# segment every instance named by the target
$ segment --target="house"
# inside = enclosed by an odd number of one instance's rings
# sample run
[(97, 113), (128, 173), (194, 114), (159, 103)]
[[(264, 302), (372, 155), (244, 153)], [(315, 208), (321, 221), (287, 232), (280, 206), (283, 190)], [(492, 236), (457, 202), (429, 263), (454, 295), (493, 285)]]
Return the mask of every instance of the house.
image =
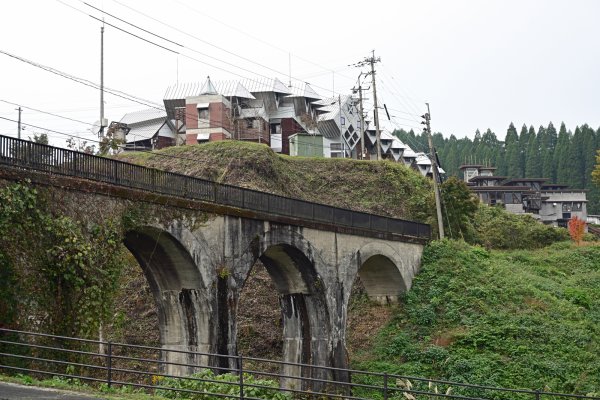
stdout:
[(327, 98), (320, 101), (315, 104), (318, 123), (317, 124), (317, 132), (323, 136), (324, 147), (323, 152), (323, 157), (328, 157), (359, 158), (361, 151), (361, 138), (360, 131), (361, 121), (357, 101), (353, 96), (349, 95), (339, 96), (337, 97)]
[(307, 84), (300, 87), (288, 87), (276, 78), (272, 80), (212, 81), (208, 76), (203, 85), (193, 84), (179, 84), (168, 88), (164, 100), (165, 108), (169, 118), (181, 120), (184, 127), (185, 144), (191, 144), (209, 141), (229, 139), (251, 141), (268, 144), (276, 151), (289, 155), (289, 135), (314, 131), (318, 106), (312, 105), (320, 100), (320, 96)]
[(587, 202), (585, 190), (569, 189), (567, 185), (563, 185), (547, 183), (547, 178), (527, 178), (507, 179), (507, 177), (494, 175), (495, 168), (477, 164), (467, 164), (460, 167), (465, 181), (473, 193), (477, 195), (480, 201), (491, 206), (501, 206), (509, 212), (516, 214), (528, 213), (545, 224), (566, 227), (569, 219), (576, 216), (586, 221), (587, 217)]
[[(377, 159), (377, 141), (375, 128), (369, 126), (369, 121), (361, 121), (358, 99), (352, 95), (341, 95), (329, 98), (321, 96), (307, 83), (299, 85), (286, 85), (276, 78), (259, 80), (247, 79), (232, 81), (214, 81), (209, 77), (202, 83), (177, 84), (167, 88), (163, 99), (165, 111), (145, 118), (140, 115), (148, 111), (142, 111), (136, 120), (135, 113), (127, 114), (119, 125), (115, 124), (115, 129), (127, 137), (128, 147), (153, 149), (173, 145), (188, 145), (220, 140), (236, 140), (251, 141), (268, 145), (276, 152), (284, 154), (312, 156)], [(431, 164), (427, 156), (422, 153), (417, 154), (412, 149), (383, 128), (380, 133), (380, 151), (382, 158), (410, 166), (426, 176), (431, 174)]]
[(125, 150), (152, 150), (172, 146), (176, 144), (177, 136), (174, 132), (173, 128), (167, 119), (167, 115), (165, 111), (151, 108), (144, 110), (138, 111), (125, 114), (119, 122), (112, 121), (108, 128), (107, 133), (124, 141), (125, 145)]

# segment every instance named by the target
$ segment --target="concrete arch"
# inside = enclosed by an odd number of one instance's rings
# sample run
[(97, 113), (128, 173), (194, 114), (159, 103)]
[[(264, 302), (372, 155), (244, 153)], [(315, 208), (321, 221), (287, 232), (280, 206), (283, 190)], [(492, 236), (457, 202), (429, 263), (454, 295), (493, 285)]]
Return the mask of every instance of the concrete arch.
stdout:
[(357, 260), (358, 260), (357, 273), (366, 290), (369, 297), (373, 300), (383, 304), (397, 303), (400, 296), (407, 291), (412, 281), (409, 271), (399, 254), (390, 245), (379, 243), (370, 243), (359, 249)]
[[(211, 352), (211, 333), (210, 303), (206, 295), (206, 286), (193, 259), (185, 247), (169, 232), (153, 226), (144, 226), (125, 233), (124, 244), (138, 261), (146, 277), (157, 305), (161, 345), (163, 349), (207, 353)], [(210, 360), (181, 353), (165, 351), (162, 358), (168, 362), (207, 365)], [(175, 365), (166, 364), (164, 368), (166, 373), (180, 375), (190, 373), (193, 369)]]
[[(326, 301), (325, 286), (317, 270), (312, 245), (293, 229), (274, 229), (255, 236), (249, 248), (253, 251), (252, 264), (253, 266), (259, 259), (264, 265), (278, 291), (283, 325), (283, 362), (313, 365), (331, 365), (329, 345), (330, 327), (329, 308)], [(328, 377), (326, 370), (310, 367), (283, 365), (283, 374), (290, 376), (324, 378)], [(282, 382), (283, 386), (290, 388), (300, 388), (300, 380), (292, 379)], [(311, 385), (306, 381), (305, 388), (312, 386), (315, 390), (319, 384)]]

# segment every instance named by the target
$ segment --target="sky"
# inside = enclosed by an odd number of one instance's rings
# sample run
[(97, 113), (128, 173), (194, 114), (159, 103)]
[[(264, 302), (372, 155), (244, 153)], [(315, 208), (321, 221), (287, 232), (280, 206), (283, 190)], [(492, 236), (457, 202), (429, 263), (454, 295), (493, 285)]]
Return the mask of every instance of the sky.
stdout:
[[(600, 0), (477, 0), (315, 1), (289, 2), (256, 0), (207, 2), (187, 0), (154, 1), (126, 0), (22, 0), (3, 4), (0, 31), (0, 134), (17, 137), (17, 104), (22, 107), (23, 138), (46, 132), (54, 145), (64, 146), (68, 134), (94, 140), (92, 124), (99, 119), (100, 91), (31, 65), (23, 59), (96, 84), (100, 83), (100, 21), (89, 16), (105, 20), (104, 49), (104, 86), (160, 106), (167, 87), (176, 83), (204, 82), (207, 76), (216, 81), (243, 78), (258, 80), (276, 77), (287, 84), (290, 79), (295, 86), (307, 81), (323, 98), (350, 93), (361, 73), (369, 69), (352, 66), (373, 53), (382, 60), (376, 66), (378, 100), (389, 108), (390, 121), (382, 109), (380, 119), (387, 129), (399, 128), (421, 130), (420, 117), (430, 103), (432, 131), (472, 138), (476, 130), (492, 129), (502, 140), (510, 123), (540, 126), (564, 121), (569, 129), (585, 123), (600, 128), (600, 33), (596, 25), (600, 12)], [(105, 117), (110, 121), (119, 121), (126, 112), (142, 110), (147, 106), (105, 93)], [(363, 78), (365, 87), (371, 86), (370, 78)], [(134, 34), (156, 44), (129, 35)]]

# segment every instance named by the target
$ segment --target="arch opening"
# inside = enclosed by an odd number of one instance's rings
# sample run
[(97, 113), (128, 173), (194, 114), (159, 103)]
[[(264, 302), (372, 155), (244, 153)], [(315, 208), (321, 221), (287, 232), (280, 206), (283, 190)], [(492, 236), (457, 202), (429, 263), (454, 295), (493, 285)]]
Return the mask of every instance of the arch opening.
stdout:
[(396, 304), (401, 296), (406, 292), (407, 288), (404, 278), (395, 263), (389, 258), (383, 255), (373, 255), (366, 260), (360, 267), (358, 271), (358, 276), (369, 298), (370, 299), (381, 304)]
[(389, 321), (392, 315), (393, 309), (390, 305), (397, 304), (399, 299), (406, 291), (406, 284), (396, 264), (389, 257), (379, 254), (372, 254), (359, 267), (353, 283), (348, 301), (346, 327), (346, 344), (350, 359), (356, 354), (368, 349), (374, 336), (373, 334), (383, 328)]
[(208, 365), (209, 360), (202, 356), (195, 356), (175, 351), (186, 351), (210, 353), (212, 349), (210, 341), (210, 309), (202, 276), (193, 259), (185, 247), (172, 235), (166, 231), (152, 227), (143, 227), (138, 229), (129, 231), (125, 234), (124, 245), (136, 259), (141, 268), (150, 288), (157, 310), (160, 346), (163, 350), (161, 357), (167, 363), (163, 364), (163, 371), (169, 374), (182, 375), (193, 372), (191, 368), (168, 363)]
[[(238, 310), (238, 336), (239, 350), (252, 357), (277, 358), (290, 363), (327, 365), (327, 344), (329, 328), (329, 320), (323, 288), (313, 262), (299, 249), (287, 244), (276, 244), (268, 247), (258, 256), (247, 277), (240, 294)], [(281, 372), (287, 376), (304, 376), (323, 377), (323, 371), (291, 365), (274, 366), (274, 372)], [(281, 382), (282, 386), (289, 388), (301, 388), (301, 380), (290, 378)], [(249, 346), (249, 342), (262, 343), (263, 347)], [(248, 335), (254, 336), (250, 341)], [(261, 348), (267, 352), (261, 353)]]

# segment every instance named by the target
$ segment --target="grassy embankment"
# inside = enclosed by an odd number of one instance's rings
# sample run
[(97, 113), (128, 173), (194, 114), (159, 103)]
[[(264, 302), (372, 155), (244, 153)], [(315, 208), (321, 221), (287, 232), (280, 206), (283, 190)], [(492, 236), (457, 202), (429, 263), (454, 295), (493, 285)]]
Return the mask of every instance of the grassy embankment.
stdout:
[[(358, 368), (487, 385), (583, 394), (600, 393), (600, 247), (598, 243), (580, 247), (564, 242), (536, 250), (490, 251), (459, 242), (433, 242), (426, 250), (421, 271), (400, 306), (393, 310), (391, 321), (376, 337), (367, 349), (354, 354), (353, 365)], [(367, 307), (360, 311), (369, 313)]]
[(235, 141), (221, 141), (201, 145), (172, 147), (151, 153), (127, 153), (119, 155), (119, 159), (142, 165), (276, 194), (367, 212), (419, 221), (428, 221), (433, 200), (433, 194), (430, 190), (430, 181), (411, 169), (397, 163), (362, 161), (347, 159), (290, 157), (278, 155), (265, 145)]

